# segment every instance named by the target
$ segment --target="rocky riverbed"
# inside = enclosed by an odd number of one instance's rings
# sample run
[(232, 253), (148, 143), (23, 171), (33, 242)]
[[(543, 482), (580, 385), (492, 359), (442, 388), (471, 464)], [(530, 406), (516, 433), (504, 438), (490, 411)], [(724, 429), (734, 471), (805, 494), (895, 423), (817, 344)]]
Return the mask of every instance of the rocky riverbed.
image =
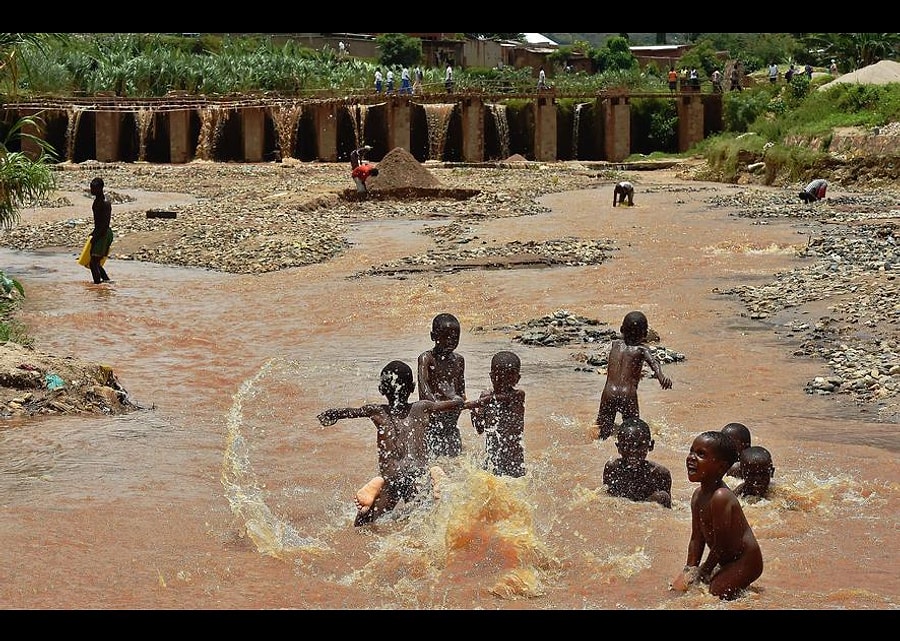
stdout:
[[(477, 241), (472, 225), (485, 218), (528, 216), (546, 210), (534, 199), (546, 193), (594, 188), (622, 178), (620, 167), (591, 164), (510, 162), (476, 167), (421, 164), (397, 153), (378, 180), (372, 178), (370, 199), (357, 200), (346, 165), (290, 162), (254, 165), (195, 162), (184, 165), (104, 164), (93, 162), (59, 165), (57, 194), (25, 212), (19, 224), (0, 232), (0, 245), (25, 250), (64, 248), (76, 256), (91, 228), (89, 182), (94, 175), (103, 175), (113, 204), (114, 258), (240, 273), (262, 273), (327, 261), (347, 248), (350, 226), (356, 222), (387, 219), (438, 219), (448, 223), (430, 230), (436, 245), (426, 253), (370, 268), (356, 277), (378, 274), (405, 279), (412, 272), (525, 266), (529, 264), (578, 265), (601, 263), (619, 249), (615, 238), (593, 239), (562, 237), (540, 243), (495, 244)], [(900, 267), (900, 196), (889, 188), (870, 193), (852, 191), (806, 207), (798, 202), (799, 183), (768, 190), (749, 184), (728, 195), (710, 194), (708, 207), (727, 207), (755, 225), (786, 217), (816, 223), (803, 253), (805, 266), (779, 275), (770, 284), (737, 286), (717, 293), (741, 299), (750, 318), (772, 323), (773, 329), (799, 344), (796, 354), (827, 360), (834, 374), (808, 382), (809, 394), (848, 394), (859, 403), (877, 406), (880, 419), (895, 422), (900, 418), (900, 314), (896, 276)], [(513, 328), (519, 341), (561, 341), (541, 326), (563, 326), (596, 344), (591, 319), (579, 319), (560, 310), (561, 318), (525, 319)], [(683, 193), (702, 194), (705, 187), (682, 181), (695, 173), (696, 162), (669, 170), (672, 181), (652, 181), (639, 189), (669, 191), (675, 203)], [(820, 317), (808, 323), (781, 323), (778, 313), (806, 302), (827, 300)], [(180, 196), (180, 203), (158, 209), (149, 195), (161, 192)], [(584, 355), (583, 364), (603, 368), (602, 352)], [(685, 356), (660, 348), (661, 359), (677, 360)]]

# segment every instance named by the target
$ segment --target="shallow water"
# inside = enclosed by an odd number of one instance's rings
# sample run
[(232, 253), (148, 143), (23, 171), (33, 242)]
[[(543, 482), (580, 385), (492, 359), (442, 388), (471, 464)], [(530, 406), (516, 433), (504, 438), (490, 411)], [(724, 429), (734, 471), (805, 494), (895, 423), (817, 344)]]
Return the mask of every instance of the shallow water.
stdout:
[[(355, 230), (352, 249), (332, 263), (259, 276), (241, 276), (110, 259), (111, 286), (93, 286), (71, 250), (28, 253), (0, 250), (2, 270), (26, 284), (27, 297), (22, 315), (40, 350), (108, 363), (142, 411), (120, 417), (66, 415), (0, 423), (0, 602), (6, 608), (597, 609), (895, 609), (898, 603), (897, 554), (898, 478), (896, 425), (878, 423), (851, 405), (803, 393), (804, 382), (825, 371), (823, 363), (791, 357), (791, 344), (742, 314), (739, 303), (711, 292), (730, 283), (761, 279), (797, 264), (789, 248), (807, 239), (788, 223), (755, 225), (701, 205), (705, 195), (646, 193), (634, 208), (610, 209), (605, 188), (544, 197), (552, 214), (482, 222), (477, 235), (498, 240), (574, 237), (615, 239), (621, 249), (604, 265), (551, 269), (499, 270), (349, 279), (351, 274), (429, 247), (421, 222), (366, 223)], [(464, 456), (443, 462), (451, 478), (442, 499), (405, 507), (367, 528), (353, 528), (353, 492), (376, 472), (374, 427), (360, 418), (322, 429), (314, 417), (325, 408), (378, 402), (377, 372), (397, 357), (414, 366), (417, 355), (429, 347), (430, 318), (446, 310), (460, 317), (469, 397), (487, 387), (490, 356), (510, 348), (523, 358), (522, 389), (526, 391), (526, 478), (498, 479), (478, 470), (482, 442), (463, 413)], [(494, 328), (543, 316), (561, 308), (617, 326), (630, 309), (643, 309), (665, 346), (686, 355), (686, 361), (664, 366), (675, 387), (664, 392), (652, 378), (640, 384), (641, 411), (656, 440), (650, 458), (673, 471), (673, 509), (608, 497), (601, 484), (602, 464), (616, 452), (613, 444), (589, 438), (605, 376), (577, 370), (576, 348), (529, 348)], [(743, 505), (763, 549), (766, 570), (744, 597), (726, 604), (700, 590), (681, 595), (666, 588), (684, 562), (690, 530), (690, 484), (683, 460), (695, 434), (733, 421), (745, 422), (757, 443), (772, 451), (776, 471), (770, 498)]]

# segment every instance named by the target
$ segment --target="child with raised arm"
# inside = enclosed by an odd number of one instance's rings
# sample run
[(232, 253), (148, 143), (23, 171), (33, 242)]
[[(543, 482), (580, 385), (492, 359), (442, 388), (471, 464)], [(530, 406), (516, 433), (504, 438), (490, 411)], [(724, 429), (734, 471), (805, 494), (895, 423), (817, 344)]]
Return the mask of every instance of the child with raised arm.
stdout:
[(610, 495), (627, 498), (633, 501), (647, 501), (656, 502), (667, 508), (671, 508), (671, 492), (672, 478), (668, 469), (647, 459), (648, 453), (653, 450), (654, 444), (649, 426), (646, 422), (638, 418), (624, 420), (616, 435), (616, 445), (620, 458), (608, 461), (605, 465), (603, 473), (603, 481)]
[[(401, 500), (410, 501), (421, 492), (429, 470), (425, 439), (429, 416), (436, 412), (456, 409), (461, 412), (464, 400), (460, 397), (438, 402), (424, 399), (411, 404), (408, 399), (415, 387), (412, 370), (405, 362), (395, 360), (385, 365), (380, 374), (379, 392), (386, 397), (386, 404), (369, 404), (356, 408), (333, 408), (320, 413), (317, 418), (323, 427), (333, 425), (337, 420), (349, 418), (369, 418), (377, 428), (377, 442), (379, 474), (358, 491), (355, 499), (358, 510), (354, 526), (366, 525), (394, 508)], [(441, 470), (431, 469), (432, 480), (441, 475)]]
[(478, 434), (485, 434), (485, 469), (497, 476), (521, 477), (525, 475), (523, 437), (524, 433), (524, 414), (525, 392), (515, 388), (520, 379), (521, 363), (519, 357), (511, 351), (499, 351), (492, 357), (490, 375), (492, 390), (482, 392), (479, 399), (466, 402), (463, 408), (471, 410), (472, 423)]
[(604, 440), (614, 433), (616, 413), (621, 413), (623, 421), (632, 418), (640, 418), (637, 390), (642, 376), (643, 363), (648, 364), (663, 389), (671, 389), (672, 381), (662, 373), (659, 361), (649, 347), (643, 344), (646, 340), (649, 328), (646, 316), (641, 311), (632, 311), (626, 315), (620, 328), (622, 339), (613, 340), (608, 359), (607, 378), (601, 397), (596, 423), (599, 429), (599, 439)]
[[(465, 359), (455, 351), (459, 343), (461, 330), (459, 321), (454, 315), (447, 313), (440, 313), (433, 318), (430, 337), (434, 342), (433, 348), (422, 353), (418, 358), (419, 399), (435, 401), (448, 400), (458, 396), (465, 399)], [(432, 414), (426, 434), (426, 446), (431, 457), (460, 455), (462, 451), (462, 443), (458, 423), (461, 409), (450, 410)]]
[[(686, 462), (688, 480), (700, 484), (691, 497), (692, 532), (687, 551), (686, 566), (673, 581), (671, 587), (680, 591), (686, 591), (699, 580), (709, 584), (710, 593), (724, 600), (734, 600), (763, 573), (763, 559), (760, 547), (737, 498), (723, 481), (724, 474), (738, 458), (730, 438), (720, 431), (706, 431), (694, 438)], [(708, 545), (709, 551), (706, 560), (701, 564), (702, 554)]]
[(743, 482), (735, 488), (734, 493), (738, 496), (753, 496), (765, 498), (768, 494), (769, 486), (775, 470), (770, 453), (766, 448), (759, 446), (750, 446), (741, 451), (739, 461)]
[[(744, 424), (737, 422), (731, 422), (722, 427), (720, 431), (728, 436), (731, 439), (739, 458), (742, 451), (751, 446), (751, 434), (748, 428)], [(741, 465), (737, 461), (729, 470), (726, 475), (738, 478), (742, 478)]]

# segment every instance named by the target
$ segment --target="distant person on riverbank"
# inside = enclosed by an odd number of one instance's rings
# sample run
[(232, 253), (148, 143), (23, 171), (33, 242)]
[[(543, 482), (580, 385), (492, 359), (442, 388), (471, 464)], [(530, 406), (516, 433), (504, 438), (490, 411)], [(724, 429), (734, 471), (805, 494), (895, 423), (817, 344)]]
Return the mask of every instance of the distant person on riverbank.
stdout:
[(829, 70), (830, 75), (835, 76), (839, 75), (838, 74), (838, 68), (835, 59), (831, 59)]
[(479, 399), (466, 402), (464, 409), (470, 409), (472, 423), (477, 433), (485, 435), (485, 469), (495, 475), (502, 476), (520, 477), (525, 475), (523, 436), (524, 428), (525, 392), (515, 388), (520, 379), (521, 363), (519, 357), (511, 351), (499, 351), (492, 357), (490, 375), (492, 390), (482, 392)]
[(824, 199), (827, 191), (828, 183), (825, 179), (815, 179), (806, 185), (803, 191), (799, 192), (799, 198), (806, 204)]
[(649, 329), (647, 317), (641, 311), (632, 311), (626, 315), (620, 328), (622, 339), (613, 340), (609, 351), (606, 382), (602, 393), (596, 423), (599, 429), (598, 437), (603, 441), (614, 433), (615, 425), (615, 416), (620, 413), (623, 421), (640, 417), (637, 390), (643, 375), (643, 367), (645, 363), (650, 367), (663, 389), (672, 389), (672, 381), (663, 374), (659, 361), (650, 348), (645, 345)]
[(667, 76), (669, 90), (674, 93), (677, 89), (678, 78), (678, 74), (674, 67), (675, 66), (671, 66)]
[(376, 176), (380, 173), (377, 167), (374, 163), (363, 162), (351, 170), (351, 176), (357, 188), (357, 193), (362, 199), (366, 199), (369, 194), (366, 182), (370, 176)]
[(392, 95), (394, 92), (395, 81), (394, 80), (394, 74), (393, 70), (389, 68), (386, 73), (386, 93)]
[(737, 486), (733, 492), (738, 496), (753, 496), (767, 498), (770, 483), (775, 471), (770, 452), (765, 448), (760, 446), (751, 446), (746, 448), (740, 453), (739, 462), (743, 483)]
[(538, 91), (547, 89), (546, 78), (546, 74), (542, 65), (539, 70), (538, 81)]
[(634, 187), (632, 183), (628, 181), (621, 181), (616, 184), (614, 188), (613, 201), (613, 207), (617, 207), (617, 204), (624, 205), (627, 197), (628, 206), (634, 206)]
[(711, 76), (712, 85), (714, 93), (723, 93), (722, 78), (722, 74), (718, 68), (715, 68)]
[(376, 68), (374, 75), (374, 79), (375, 91), (377, 94), (381, 94), (383, 89), (383, 77), (380, 68)]
[(90, 192), (94, 197), (92, 208), (94, 226), (91, 233), (90, 258), (89, 266), (94, 284), (111, 281), (102, 264), (108, 256), (114, 235), (111, 226), (111, 203), (104, 193), (104, 180), (100, 177), (95, 177), (90, 183)]
[(452, 93), (453, 89), (453, 72), (452, 65), (448, 63), (445, 72), (445, 77), (444, 81), (445, 87), (447, 93)]
[[(722, 427), (720, 431), (728, 436), (732, 442), (739, 457), (743, 450), (751, 446), (751, 434), (749, 428), (742, 423), (736, 422), (731, 422)], [(727, 475), (739, 478), (742, 477), (740, 463), (737, 462), (728, 470)]]
[[(737, 460), (737, 454), (730, 439), (719, 431), (708, 431), (700, 434), (694, 439), (686, 459), (688, 479), (701, 485), (693, 492), (691, 500), (692, 530), (688, 545), (686, 566), (671, 583), (671, 590), (686, 591), (699, 580), (709, 584), (709, 592), (723, 600), (732, 600), (740, 596), (747, 587), (762, 575), (764, 565), (760, 546), (745, 516), (739, 500), (723, 481), (724, 474)], [(701, 564), (703, 553), (707, 546), (709, 551), (705, 561)]]
[(412, 501), (425, 490), (430, 479), (433, 492), (439, 489), (434, 485), (443, 475), (443, 470), (434, 465), (429, 471), (425, 437), (429, 416), (435, 412), (463, 408), (463, 399), (457, 396), (450, 400), (439, 402), (420, 400), (410, 404), (409, 397), (415, 388), (412, 369), (405, 363), (395, 360), (387, 364), (380, 373), (379, 391), (385, 398), (386, 404), (368, 404), (360, 407), (335, 408), (326, 410), (317, 417), (322, 426), (334, 425), (337, 420), (352, 418), (369, 418), (376, 427), (379, 474), (357, 491), (355, 498), (357, 509), (354, 525), (359, 526), (369, 523), (395, 508), (400, 501)]
[(742, 88), (740, 78), (740, 74), (738, 70), (736, 63), (732, 68), (730, 75), (730, 91), (742, 91)]
[[(433, 317), (430, 337), (434, 342), (434, 346), (418, 356), (418, 374), (419, 398), (424, 400), (439, 401), (452, 399), (458, 396), (465, 399), (465, 358), (455, 351), (458, 347), (461, 331), (459, 321), (453, 314), (441, 313)], [(426, 436), (426, 443), (430, 457), (449, 456), (459, 456), (462, 451), (462, 444), (458, 421), (461, 409), (432, 414)]]
[(418, 64), (413, 71), (413, 93), (417, 95), (421, 95), (423, 91), (422, 84), (424, 79), (424, 75), (421, 68)]
[(408, 95), (412, 93), (411, 81), (410, 72), (407, 66), (404, 65), (401, 70), (401, 81), (400, 94), (404, 94)]
[(670, 471), (663, 466), (647, 460), (648, 453), (654, 449), (654, 443), (649, 426), (645, 421), (638, 418), (623, 421), (616, 435), (616, 446), (619, 453), (619, 458), (606, 462), (603, 472), (603, 483), (610, 495), (640, 502), (644, 501), (655, 502), (667, 508), (671, 508), (671, 490), (672, 480)]

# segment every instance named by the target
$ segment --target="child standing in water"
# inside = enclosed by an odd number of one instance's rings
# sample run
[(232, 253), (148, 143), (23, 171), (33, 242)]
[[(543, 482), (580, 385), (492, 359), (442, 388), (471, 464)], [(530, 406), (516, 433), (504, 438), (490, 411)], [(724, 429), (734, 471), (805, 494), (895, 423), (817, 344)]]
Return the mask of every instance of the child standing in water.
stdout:
[(765, 498), (767, 496), (771, 480), (774, 474), (774, 468), (770, 452), (766, 448), (759, 446), (750, 446), (741, 451), (739, 459), (743, 481), (733, 492), (738, 496), (753, 496)]
[(637, 390), (642, 376), (642, 365), (647, 362), (663, 389), (671, 389), (672, 381), (662, 373), (661, 366), (653, 352), (645, 344), (649, 328), (646, 316), (641, 311), (632, 311), (625, 316), (620, 329), (623, 338), (612, 341), (608, 359), (607, 378), (602, 394), (596, 422), (601, 440), (608, 438), (614, 431), (616, 414), (621, 413), (623, 421), (632, 418), (640, 418)]
[[(355, 500), (358, 511), (353, 525), (360, 526), (371, 522), (392, 509), (402, 500), (411, 501), (421, 492), (426, 477), (428, 457), (425, 445), (425, 434), (429, 417), (436, 412), (452, 410), (461, 411), (464, 400), (459, 396), (443, 401), (422, 400), (409, 404), (409, 398), (415, 387), (412, 370), (406, 363), (394, 360), (381, 369), (379, 391), (386, 398), (387, 404), (370, 404), (355, 408), (333, 408), (320, 413), (317, 418), (323, 427), (333, 425), (338, 419), (355, 418), (369, 418), (377, 428), (377, 442), (379, 469), (380, 473), (358, 491)], [(433, 483), (443, 476), (443, 471), (435, 466), (430, 471)]]
[(607, 486), (609, 495), (627, 498), (633, 501), (647, 501), (656, 502), (667, 508), (671, 508), (671, 475), (668, 469), (647, 459), (648, 453), (653, 450), (654, 444), (649, 426), (645, 421), (636, 418), (625, 420), (617, 432), (616, 443), (620, 458), (606, 462), (603, 473), (603, 483)]
[[(676, 590), (685, 591), (698, 580), (709, 584), (710, 593), (724, 600), (734, 600), (754, 581), (762, 575), (763, 559), (760, 547), (737, 498), (723, 481), (724, 474), (738, 458), (730, 438), (719, 431), (706, 431), (694, 438), (686, 462), (688, 480), (701, 484), (693, 493), (691, 501), (692, 529), (685, 568), (673, 581), (671, 587)], [(708, 545), (709, 551), (706, 560), (701, 564), (702, 554)]]
[[(430, 337), (434, 342), (433, 348), (422, 353), (418, 359), (418, 374), (419, 396), (421, 400), (439, 401), (452, 399), (457, 396), (465, 399), (465, 359), (455, 351), (459, 343), (461, 329), (459, 321), (453, 314), (441, 313), (433, 318)], [(431, 457), (460, 455), (462, 450), (461, 436), (458, 426), (458, 420), (461, 412), (461, 408), (432, 413), (426, 435), (426, 446)]]
[(522, 477), (525, 473), (523, 440), (524, 432), (524, 414), (525, 392), (515, 388), (520, 379), (521, 362), (516, 354), (510, 351), (499, 351), (492, 357), (490, 377), (492, 384), (492, 390), (483, 392), (478, 400), (466, 402), (464, 409), (471, 409), (471, 421), (478, 434), (485, 434), (485, 469), (498, 476)]

